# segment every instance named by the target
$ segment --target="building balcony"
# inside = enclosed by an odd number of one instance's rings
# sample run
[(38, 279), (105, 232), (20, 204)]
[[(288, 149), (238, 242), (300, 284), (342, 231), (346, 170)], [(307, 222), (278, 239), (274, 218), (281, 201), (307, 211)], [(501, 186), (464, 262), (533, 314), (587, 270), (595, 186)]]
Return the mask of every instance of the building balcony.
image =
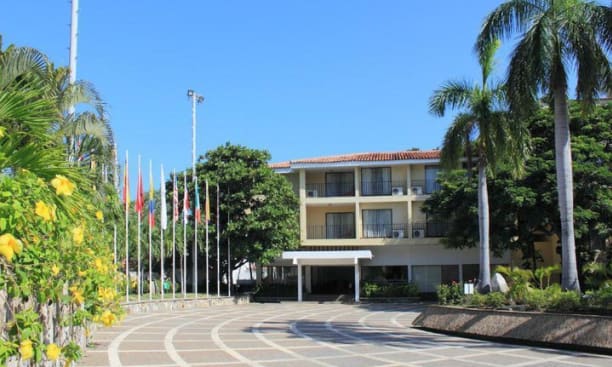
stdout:
[[(411, 225), (408, 223), (386, 224), (363, 224), (362, 239), (407, 239), (434, 238), (445, 237), (448, 232), (448, 222), (416, 222)], [(354, 225), (309, 225), (307, 231), (307, 240), (338, 239), (357, 239)]]
[[(429, 180), (412, 180), (410, 184), (405, 181), (377, 181), (361, 182), (360, 193), (361, 197), (392, 196), (403, 196), (410, 195), (414, 196), (427, 195), (440, 190), (440, 186), (437, 182)], [(341, 184), (335, 183), (306, 183), (306, 198), (334, 197), (353, 197), (357, 194), (354, 183), (345, 183)]]
[(306, 198), (323, 197), (340, 197), (355, 196), (355, 185), (352, 183), (341, 184), (335, 183), (310, 183), (306, 185)]
[(412, 195), (427, 195), (431, 194), (440, 190), (440, 184), (434, 180), (412, 180), (411, 183), (410, 188)]
[(355, 227), (354, 225), (309, 225), (307, 228), (307, 239), (356, 239)]
[(379, 196), (402, 195), (407, 195), (407, 188), (406, 181), (362, 181), (361, 186), (361, 196)]

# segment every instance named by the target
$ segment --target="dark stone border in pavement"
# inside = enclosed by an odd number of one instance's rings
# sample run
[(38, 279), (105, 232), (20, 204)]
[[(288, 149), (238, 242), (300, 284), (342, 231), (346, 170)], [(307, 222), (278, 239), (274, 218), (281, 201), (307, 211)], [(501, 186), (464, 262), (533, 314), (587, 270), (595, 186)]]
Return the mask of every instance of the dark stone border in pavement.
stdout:
[(413, 326), (428, 330), (447, 333), (467, 337), (474, 337), (482, 339), (520, 344), (558, 348), (598, 353), (612, 355), (612, 317), (602, 316), (571, 314), (472, 309), (450, 306), (430, 305), (413, 321)]

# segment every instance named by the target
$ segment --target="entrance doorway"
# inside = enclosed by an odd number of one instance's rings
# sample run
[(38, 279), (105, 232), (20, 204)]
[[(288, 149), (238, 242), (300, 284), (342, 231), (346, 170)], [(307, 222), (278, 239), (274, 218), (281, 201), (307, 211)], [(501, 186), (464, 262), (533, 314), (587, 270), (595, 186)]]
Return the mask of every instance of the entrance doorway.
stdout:
[(354, 267), (348, 266), (312, 266), (311, 271), (311, 276), (312, 294), (350, 294), (354, 293)]

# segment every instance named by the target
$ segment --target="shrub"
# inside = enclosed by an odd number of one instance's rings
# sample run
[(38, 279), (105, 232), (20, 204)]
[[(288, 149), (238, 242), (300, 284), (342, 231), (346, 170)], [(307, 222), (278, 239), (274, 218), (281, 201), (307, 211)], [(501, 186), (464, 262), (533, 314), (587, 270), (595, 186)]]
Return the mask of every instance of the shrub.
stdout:
[(466, 302), (468, 306), (473, 307), (481, 308), (485, 306), (486, 295), (480, 294), (478, 293), (474, 293), (474, 294), (466, 296)]
[(442, 284), (437, 287), (437, 293), (439, 304), (445, 305), (446, 304), (461, 304), (463, 301), (463, 291), (460, 284), (453, 282), (451, 285)]
[(580, 294), (572, 291), (567, 291), (563, 292), (560, 292), (554, 295), (551, 300), (549, 307), (550, 310), (566, 312), (578, 309), (580, 307), (581, 301)]
[(366, 297), (415, 297), (419, 295), (418, 286), (414, 283), (394, 283), (388, 284), (373, 282), (366, 282), (363, 286), (361, 292)]
[(588, 291), (584, 299), (587, 306), (589, 307), (607, 309), (612, 309), (612, 286), (604, 286), (594, 291)]
[(538, 289), (532, 289), (526, 294), (525, 299), (525, 304), (529, 310), (543, 311), (548, 308), (550, 299), (549, 294), (546, 290)]
[(492, 292), (485, 295), (485, 297), (484, 304), (488, 307), (495, 308), (499, 308), (505, 304), (506, 302), (506, 297), (503, 293), (499, 292)]

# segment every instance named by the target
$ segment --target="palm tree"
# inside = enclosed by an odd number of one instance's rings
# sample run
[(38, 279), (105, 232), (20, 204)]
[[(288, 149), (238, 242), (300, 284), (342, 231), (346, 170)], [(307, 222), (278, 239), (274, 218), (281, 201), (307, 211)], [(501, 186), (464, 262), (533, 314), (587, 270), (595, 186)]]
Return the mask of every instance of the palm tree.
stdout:
[(547, 94), (553, 101), (555, 128), (555, 155), (558, 196), (561, 224), (562, 262), (562, 288), (580, 292), (576, 259), (573, 217), (573, 185), (568, 106), (567, 101), (569, 68), (575, 67), (577, 72), (576, 96), (587, 109), (592, 106), (600, 91), (609, 91), (612, 85), (612, 77), (607, 54), (612, 50), (612, 12), (610, 7), (581, 0), (510, 0), (497, 7), (485, 20), (477, 40), (476, 49), (480, 54), (486, 53), (490, 44), (498, 39), (507, 39), (515, 33), (521, 34), (521, 38), (512, 54), (507, 75), (508, 102), (511, 112), (523, 115), (532, 112), (537, 105), (538, 92)]
[(478, 289), (479, 293), (488, 293), (490, 289), (489, 220), (487, 182), (487, 174), (495, 171), (496, 167), (503, 162), (509, 162), (516, 173), (520, 171), (522, 162), (526, 152), (524, 144), (525, 129), (519, 123), (510, 124), (505, 110), (505, 92), (499, 83), (489, 83), (489, 77), (493, 67), (494, 55), (500, 43), (492, 43), (480, 59), (482, 74), (482, 82), (481, 86), (463, 81), (451, 81), (446, 83), (431, 96), (429, 106), (430, 112), (443, 117), (447, 107), (464, 109), (464, 113), (459, 114), (446, 132), (441, 152), (441, 164), (447, 169), (458, 168), (462, 158), (474, 148), (477, 156), (478, 174), (478, 209), (480, 256), (480, 265)]

